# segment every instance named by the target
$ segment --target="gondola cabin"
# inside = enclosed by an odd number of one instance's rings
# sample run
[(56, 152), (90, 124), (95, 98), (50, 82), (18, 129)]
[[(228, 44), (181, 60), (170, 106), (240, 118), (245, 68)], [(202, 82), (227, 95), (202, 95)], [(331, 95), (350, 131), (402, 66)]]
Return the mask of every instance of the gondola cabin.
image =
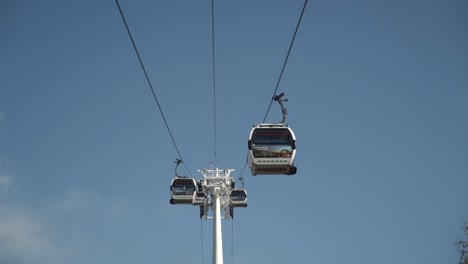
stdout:
[(288, 175), (295, 175), (297, 168), (294, 163), (296, 151), (296, 139), (292, 129), (282, 124), (261, 124), (255, 126), (251, 131), (249, 138), (248, 145), (249, 152), (248, 155), (248, 164), (251, 170), (252, 175), (273, 175), (277, 174)]
[(243, 189), (233, 189), (230, 194), (230, 199), (232, 208), (233, 207), (247, 207), (247, 192)]
[(196, 191), (195, 193), (194, 191), (192, 203), (194, 205), (205, 205), (207, 202), (207, 197), (205, 192), (203, 191)]
[(194, 195), (196, 191), (196, 183), (195, 179), (186, 177), (175, 177), (172, 181), (171, 183), (170, 190), (171, 195), (170, 204), (192, 204)]

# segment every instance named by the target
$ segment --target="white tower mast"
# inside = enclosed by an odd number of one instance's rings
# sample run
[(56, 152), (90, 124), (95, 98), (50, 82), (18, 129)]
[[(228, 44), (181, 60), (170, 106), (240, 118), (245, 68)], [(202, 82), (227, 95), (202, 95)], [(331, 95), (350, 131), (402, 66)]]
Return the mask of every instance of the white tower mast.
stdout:
[(220, 198), (220, 188), (215, 186), (214, 191), (214, 200), (213, 211), (214, 211), (213, 215), (214, 219), (213, 224), (213, 264), (222, 264), (223, 262), (223, 255), (222, 232), (221, 215)]
[[(223, 170), (215, 169), (204, 169), (200, 171), (204, 177), (199, 180), (203, 190), (207, 193), (208, 200), (207, 204), (213, 211), (213, 245), (212, 264), (223, 264), (223, 248), (222, 237), (221, 208), (225, 209), (224, 219), (230, 219), (231, 217), (229, 213), (230, 197), (234, 180), (230, 175), (233, 169), (227, 169)], [(206, 211), (203, 216), (205, 219), (209, 218)]]
[[(194, 178), (190, 178), (183, 176), (178, 176), (176, 166), (176, 175), (171, 184), (171, 204), (191, 204), (200, 207), (200, 217), (203, 219), (213, 219), (213, 243), (212, 264), (223, 264), (222, 224), (220, 219), (233, 219), (234, 207), (247, 207), (247, 193), (243, 187), (235, 189), (235, 179), (229, 175), (234, 169), (205, 169), (199, 170), (203, 176), (197, 183)], [(210, 209), (213, 211), (212, 216), (207, 216)], [(177, 167), (182, 161), (176, 161)], [(195, 189), (198, 185), (198, 190)], [(224, 209), (224, 214), (221, 213)]]

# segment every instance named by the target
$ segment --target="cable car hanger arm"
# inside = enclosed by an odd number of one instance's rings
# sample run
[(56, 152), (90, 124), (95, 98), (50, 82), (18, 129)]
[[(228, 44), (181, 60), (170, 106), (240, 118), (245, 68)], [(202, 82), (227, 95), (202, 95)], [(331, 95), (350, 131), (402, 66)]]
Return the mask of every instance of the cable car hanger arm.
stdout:
[(283, 118), (282, 116), (282, 121), (279, 123), (284, 124), (286, 122), (287, 116), (287, 108), (285, 108), (283, 102), (287, 102), (289, 100), (287, 99), (283, 99), (281, 98), (285, 95), (284, 92), (278, 95), (273, 96), (273, 100), (278, 102), (280, 104), (282, 112)]
[(182, 163), (184, 162), (180, 159), (176, 158), (176, 161), (173, 163), (176, 163), (175, 172), (175, 177), (182, 177), (184, 176), (180, 176), (177, 171), (178, 167), (181, 163)]

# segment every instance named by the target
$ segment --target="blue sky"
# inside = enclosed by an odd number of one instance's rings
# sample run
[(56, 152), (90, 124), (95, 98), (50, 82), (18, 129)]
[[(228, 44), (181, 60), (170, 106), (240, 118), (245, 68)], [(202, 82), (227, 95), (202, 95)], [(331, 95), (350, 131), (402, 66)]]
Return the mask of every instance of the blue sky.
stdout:
[[(458, 257), (453, 243), (462, 236), (462, 224), (468, 217), (468, 66), (467, 1), (456, 1), (339, 1), (309, 1), (279, 91), (286, 91), (289, 124), (298, 137), (297, 176), (254, 177), (244, 171), (250, 207), (236, 209), (234, 222), (224, 221), (225, 263), (330, 263), (457, 263)], [(7, 1), (0, 2), (0, 192), (0, 263), (71, 263), (211, 263), (211, 221), (199, 221), (197, 207), (169, 205), (169, 185), (174, 173), (174, 160), (178, 157), (143, 75), (114, 1)], [(211, 1), (121, 1), (122, 7), (177, 144), (191, 173), (198, 177), (197, 169), (207, 168), (214, 157), (213, 100), (211, 66)], [(219, 168), (236, 168), (233, 176), (238, 178), (245, 161), (248, 135), (252, 125), (262, 121), (281, 69), (303, 2), (299, 1), (242, 0), (238, 1), (215, 1), (218, 161)], [(267, 121), (274, 122), (281, 120), (279, 107), (274, 104)]]

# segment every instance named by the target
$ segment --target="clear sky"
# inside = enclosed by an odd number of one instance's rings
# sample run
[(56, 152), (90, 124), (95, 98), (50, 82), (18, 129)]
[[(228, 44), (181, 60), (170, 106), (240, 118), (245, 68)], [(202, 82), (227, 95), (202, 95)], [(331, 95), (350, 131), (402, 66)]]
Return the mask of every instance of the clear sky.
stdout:
[[(224, 221), (225, 263), (309, 263), (334, 264), (457, 263), (458, 255), (453, 243), (462, 236), (462, 224), (468, 217), (468, 2), (463, 0), (434, 0), (356, 1), (334, 0), (309, 2), (279, 90), (286, 93), (290, 125), (298, 137), (297, 174), (293, 176), (251, 176), (248, 170), (244, 171), (250, 207), (235, 210), (235, 221)], [(169, 205), (169, 189), (177, 154), (143, 75), (114, 1), (52, 1), (2, 0), (0, 8), (0, 264), (197, 263), (211, 263), (212, 221), (200, 221), (198, 207)], [(173, 134), (190, 172), (198, 178), (197, 169), (208, 168), (214, 157), (213, 100), (211, 52), (211, 1), (180, 0), (174, 1), (120, 0), (121, 4)], [(238, 178), (245, 162), (248, 135), (252, 125), (262, 121), (275, 86), (303, 4), (300, 0), (215, 0), (218, 167), (236, 169), (233, 176)], [(281, 120), (280, 108), (274, 104), (267, 121), (274, 122)]]

